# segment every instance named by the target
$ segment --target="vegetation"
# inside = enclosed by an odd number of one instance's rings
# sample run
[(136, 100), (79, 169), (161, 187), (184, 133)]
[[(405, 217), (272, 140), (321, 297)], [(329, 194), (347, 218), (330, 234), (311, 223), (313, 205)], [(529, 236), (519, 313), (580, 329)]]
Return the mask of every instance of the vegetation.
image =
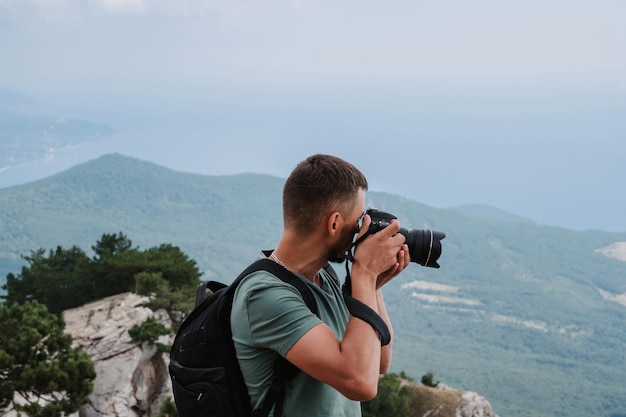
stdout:
[(393, 373), (388, 373), (379, 378), (378, 393), (374, 399), (362, 403), (362, 411), (363, 417), (409, 417), (413, 414), (410, 404), (412, 394), (410, 389), (402, 382), (402, 378), (398, 375)]
[[(63, 332), (65, 325), (62, 318), (48, 312), (45, 306), (35, 301), (29, 301), (22, 304), (14, 303), (0, 303), (0, 409), (8, 408), (34, 416), (56, 417), (76, 412), (92, 391), (95, 374), (94, 366), (88, 356), (77, 348), (71, 347), (72, 341), (71, 337)], [(16, 392), (24, 401), (13, 402)]]
[[(23, 303), (29, 300), (35, 300), (45, 305), (51, 313), (58, 314), (67, 309), (79, 306), (91, 301), (112, 295), (139, 289), (145, 292), (153, 292), (163, 298), (159, 302), (170, 310), (188, 307), (181, 299), (194, 292), (199, 282), (200, 273), (194, 261), (189, 259), (180, 249), (169, 244), (163, 244), (143, 251), (132, 247), (132, 242), (121, 232), (117, 234), (105, 234), (92, 248), (95, 254), (91, 259), (76, 245), (67, 250), (59, 246), (46, 254), (45, 249), (39, 249), (24, 257), (28, 264), (18, 275), (8, 274), (6, 283), (3, 287), (7, 292), (4, 297), (8, 302)], [(134, 278), (139, 277), (139, 284)]]
[[(542, 415), (548, 417), (585, 414), (606, 417), (626, 414), (624, 381), (626, 377), (626, 356), (624, 352), (626, 307), (603, 297), (601, 290), (614, 295), (626, 294), (626, 264), (595, 251), (613, 242), (626, 241), (626, 233), (565, 230), (475, 207), (452, 210), (437, 209), (397, 196), (371, 191), (366, 204), (396, 214), (405, 226), (446, 231), (439, 270), (413, 265), (385, 286), (385, 299), (395, 329), (393, 371), (405, 370), (412, 375), (422, 375), (431, 369), (448, 385), (477, 392), (486, 397), (500, 416)], [(102, 233), (119, 230), (132, 236), (134, 241), (159, 253), (161, 242), (167, 242), (196, 261), (204, 279), (231, 280), (264, 249), (276, 244), (281, 229), (281, 191), (283, 179), (259, 175), (210, 177), (176, 172), (120, 155), (108, 155), (41, 181), (0, 190), (0, 280), (12, 272), (15, 278), (29, 277), (18, 272), (33, 265), (20, 255), (29, 253), (43, 273), (50, 273), (46, 259), (53, 267), (66, 258), (76, 275), (104, 255), (89, 252), (86, 266), (79, 248), (89, 248)], [(171, 276), (157, 269), (137, 268), (124, 278), (124, 288), (155, 295), (154, 302), (169, 305), (171, 310), (190, 311), (183, 304), (194, 298), (169, 285)], [(37, 285), (73, 281), (70, 272), (57, 272)], [(436, 287), (411, 287), (415, 282), (448, 286), (448, 292)], [(141, 258), (144, 252), (130, 245), (127, 256)], [(123, 255), (109, 265), (123, 270)], [(62, 250), (38, 253), (34, 248), (60, 248)], [(29, 294), (42, 294), (43, 288), (33, 288)], [(343, 265), (335, 269), (342, 276)]]
[(432, 372), (428, 372), (422, 376), (421, 381), (423, 385), (430, 387), (436, 387), (439, 385), (439, 381), (435, 382), (433, 380), (434, 376)]
[(168, 352), (171, 348), (171, 346), (164, 345), (157, 342), (159, 337), (171, 334), (172, 330), (168, 328), (151, 316), (140, 325), (135, 325), (129, 330), (129, 334), (134, 342), (147, 342), (151, 344), (156, 344), (161, 352)]
[[(24, 257), (28, 264), (18, 276), (9, 273), (7, 277), (5, 303), (0, 303), (0, 404), (0, 409), (8, 407), (28, 414), (54, 417), (75, 412), (91, 392), (95, 371), (92, 363), (85, 354), (71, 347), (71, 337), (63, 333), (64, 323), (60, 313), (66, 309), (76, 307), (93, 300), (135, 289), (153, 297), (152, 308), (164, 307), (175, 317), (183, 318), (193, 300), (200, 275), (195, 263), (177, 248), (169, 244), (162, 244), (144, 251), (132, 247), (132, 242), (123, 234), (105, 234), (92, 248), (94, 256), (90, 259), (83, 250), (74, 245), (69, 249), (59, 247), (46, 253), (42, 248)], [(156, 343), (160, 336), (169, 334), (173, 331), (151, 317), (128, 331), (134, 341), (156, 344), (161, 351), (167, 351), (169, 347)], [(14, 400), (15, 393), (19, 394), (26, 404)]]
[(161, 403), (159, 407), (156, 417), (179, 417), (174, 400), (169, 395)]
[(172, 321), (173, 329), (177, 330), (185, 316), (193, 309), (194, 305), (197, 285), (184, 285), (181, 287), (175, 287), (163, 277), (162, 272), (140, 272), (135, 277), (135, 292), (139, 294), (149, 296), (151, 301), (145, 305), (155, 311), (161, 308), (166, 310)]

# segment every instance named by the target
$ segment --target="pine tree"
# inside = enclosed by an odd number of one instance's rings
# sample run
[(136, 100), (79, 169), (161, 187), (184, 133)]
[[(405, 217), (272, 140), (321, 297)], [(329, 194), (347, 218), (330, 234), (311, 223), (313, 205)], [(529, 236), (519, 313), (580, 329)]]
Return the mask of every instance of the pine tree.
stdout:
[[(49, 312), (45, 306), (35, 301), (30, 301), (23, 304), (15, 303), (0, 303), (0, 409), (10, 408), (32, 416), (58, 417), (76, 412), (84, 402), (93, 389), (93, 381), (96, 375), (93, 363), (86, 354), (71, 346), (72, 342), (71, 336), (64, 333), (65, 324), (63, 318)], [(25, 401), (14, 401), (16, 393)]]

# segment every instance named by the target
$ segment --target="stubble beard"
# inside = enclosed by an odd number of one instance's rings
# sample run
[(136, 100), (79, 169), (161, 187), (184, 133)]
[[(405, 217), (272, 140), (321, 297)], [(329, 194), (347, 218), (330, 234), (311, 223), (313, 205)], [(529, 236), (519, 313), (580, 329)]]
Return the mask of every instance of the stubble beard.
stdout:
[(341, 237), (335, 245), (329, 249), (327, 260), (332, 263), (340, 263), (344, 262), (346, 258), (345, 255), (346, 252), (349, 248), (353, 240), (355, 234), (353, 230), (344, 229), (342, 232)]

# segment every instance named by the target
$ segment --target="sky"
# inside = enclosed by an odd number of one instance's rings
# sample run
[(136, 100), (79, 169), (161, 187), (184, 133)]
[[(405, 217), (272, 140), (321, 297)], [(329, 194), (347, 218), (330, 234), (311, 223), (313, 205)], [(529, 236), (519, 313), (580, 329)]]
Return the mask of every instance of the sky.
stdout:
[(333, 153), (354, 163), (367, 175), (372, 190), (404, 195), (419, 202), (441, 208), (465, 204), (487, 204), (545, 224), (579, 230), (594, 229), (626, 232), (626, 195), (623, 184), (626, 169), (626, 1), (530, 0), (524, 2), (443, 0), (439, 1), (365, 1), (53, 0), (0, 0), (0, 86), (41, 99), (57, 117), (81, 118), (112, 125), (118, 133), (105, 141), (57, 153), (45, 163), (2, 172), (4, 183), (50, 174), (105, 153), (118, 152), (184, 171), (215, 175), (256, 172), (286, 177), (298, 162), (314, 152)]

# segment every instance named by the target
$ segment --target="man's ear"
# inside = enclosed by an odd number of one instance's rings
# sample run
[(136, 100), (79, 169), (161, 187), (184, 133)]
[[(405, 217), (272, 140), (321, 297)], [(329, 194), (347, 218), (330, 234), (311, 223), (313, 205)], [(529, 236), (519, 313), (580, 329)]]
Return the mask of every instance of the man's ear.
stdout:
[(332, 235), (340, 231), (341, 229), (341, 224), (342, 218), (340, 213), (338, 212), (333, 212), (328, 218), (327, 227), (328, 233)]

